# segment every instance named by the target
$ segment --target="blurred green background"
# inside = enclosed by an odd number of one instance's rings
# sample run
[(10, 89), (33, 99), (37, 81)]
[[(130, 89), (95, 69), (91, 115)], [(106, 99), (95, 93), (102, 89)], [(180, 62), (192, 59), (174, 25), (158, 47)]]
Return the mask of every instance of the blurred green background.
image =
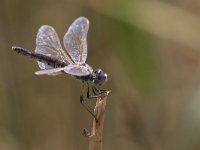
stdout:
[(15, 53), (11, 50), (11, 46), (20, 46), (31, 50), (35, 50), (35, 39), (39, 26), (46, 24), (53, 26), (58, 33), (61, 41), (70, 24), (79, 16), (86, 16), (90, 21), (90, 27), (88, 35), (88, 56), (87, 63), (94, 68), (102, 68), (109, 76), (108, 82), (102, 87), (113, 91), (108, 98), (103, 138), (103, 145), (105, 150), (190, 150), (200, 150), (200, 144), (200, 20), (200, 1), (194, 0), (88, 0), (0, 0), (0, 150), (81, 150), (88, 149), (88, 141), (81, 134), (83, 128), (90, 128), (92, 124), (92, 118), (79, 102), (79, 96), (81, 88), (81, 82), (69, 76), (64, 75), (54, 76), (37, 76), (33, 73), (39, 69), (35, 61)]

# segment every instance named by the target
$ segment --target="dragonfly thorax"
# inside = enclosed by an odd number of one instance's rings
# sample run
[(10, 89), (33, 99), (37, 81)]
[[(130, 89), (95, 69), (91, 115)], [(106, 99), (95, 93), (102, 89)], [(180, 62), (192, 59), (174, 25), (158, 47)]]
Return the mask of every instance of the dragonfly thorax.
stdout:
[(100, 85), (107, 81), (107, 74), (105, 73), (100, 69), (97, 69), (93, 71), (92, 76), (93, 79), (92, 80), (93, 83), (96, 84)]

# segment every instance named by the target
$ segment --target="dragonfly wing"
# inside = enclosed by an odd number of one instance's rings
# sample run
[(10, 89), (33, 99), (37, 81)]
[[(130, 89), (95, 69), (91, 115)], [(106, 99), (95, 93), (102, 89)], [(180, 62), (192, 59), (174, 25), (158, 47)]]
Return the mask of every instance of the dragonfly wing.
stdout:
[[(68, 63), (72, 63), (71, 59), (69, 57), (66, 53), (62, 48), (57, 34), (53, 27), (52, 27), (48, 25), (44, 25), (39, 28), (36, 39), (36, 47), (35, 52), (38, 53), (55, 58), (61, 61)], [(39, 67), (42, 69), (48, 69), (53, 67), (48, 66), (48, 65), (41, 62), (38, 62)]]
[(37, 75), (57, 75), (63, 73), (61, 71), (65, 70), (63, 69), (65, 68), (54, 68), (45, 70), (40, 70), (34, 73)]
[(87, 35), (89, 27), (89, 21), (87, 18), (83, 17), (79, 17), (73, 22), (64, 36), (64, 38), (63, 40), (65, 48), (71, 57), (73, 61), (77, 64), (81, 64), (85, 63), (87, 56)]
[(72, 75), (77, 76), (86, 76), (90, 74), (90, 70), (85, 66), (84, 66), (73, 64), (74, 65), (69, 65), (64, 67), (64, 72), (65, 72)]

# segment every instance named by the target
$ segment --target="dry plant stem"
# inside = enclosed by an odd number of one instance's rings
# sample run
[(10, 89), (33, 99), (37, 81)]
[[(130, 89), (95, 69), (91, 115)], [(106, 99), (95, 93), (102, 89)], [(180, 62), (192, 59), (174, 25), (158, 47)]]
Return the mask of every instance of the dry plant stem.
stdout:
[(94, 117), (93, 122), (92, 128), (90, 133), (87, 129), (84, 129), (83, 134), (88, 138), (89, 142), (89, 150), (102, 150), (102, 141), (103, 127), (104, 123), (105, 111), (107, 97), (110, 92), (106, 92), (105, 95), (105, 96), (98, 98), (94, 109), (94, 113), (96, 117), (96, 120)]

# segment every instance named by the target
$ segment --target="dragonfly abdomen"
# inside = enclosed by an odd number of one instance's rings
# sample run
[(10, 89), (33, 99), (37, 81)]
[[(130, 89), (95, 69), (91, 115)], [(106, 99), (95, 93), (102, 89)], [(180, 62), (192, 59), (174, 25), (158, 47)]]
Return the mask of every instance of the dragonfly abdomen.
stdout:
[(41, 54), (33, 52), (30, 51), (24, 48), (18, 47), (12, 47), (12, 49), (18, 53), (23, 54), (21, 55), (29, 56), (29, 57), (37, 60), (50, 66), (56, 68), (60, 67), (64, 67), (68, 65), (68, 64), (57, 59)]

